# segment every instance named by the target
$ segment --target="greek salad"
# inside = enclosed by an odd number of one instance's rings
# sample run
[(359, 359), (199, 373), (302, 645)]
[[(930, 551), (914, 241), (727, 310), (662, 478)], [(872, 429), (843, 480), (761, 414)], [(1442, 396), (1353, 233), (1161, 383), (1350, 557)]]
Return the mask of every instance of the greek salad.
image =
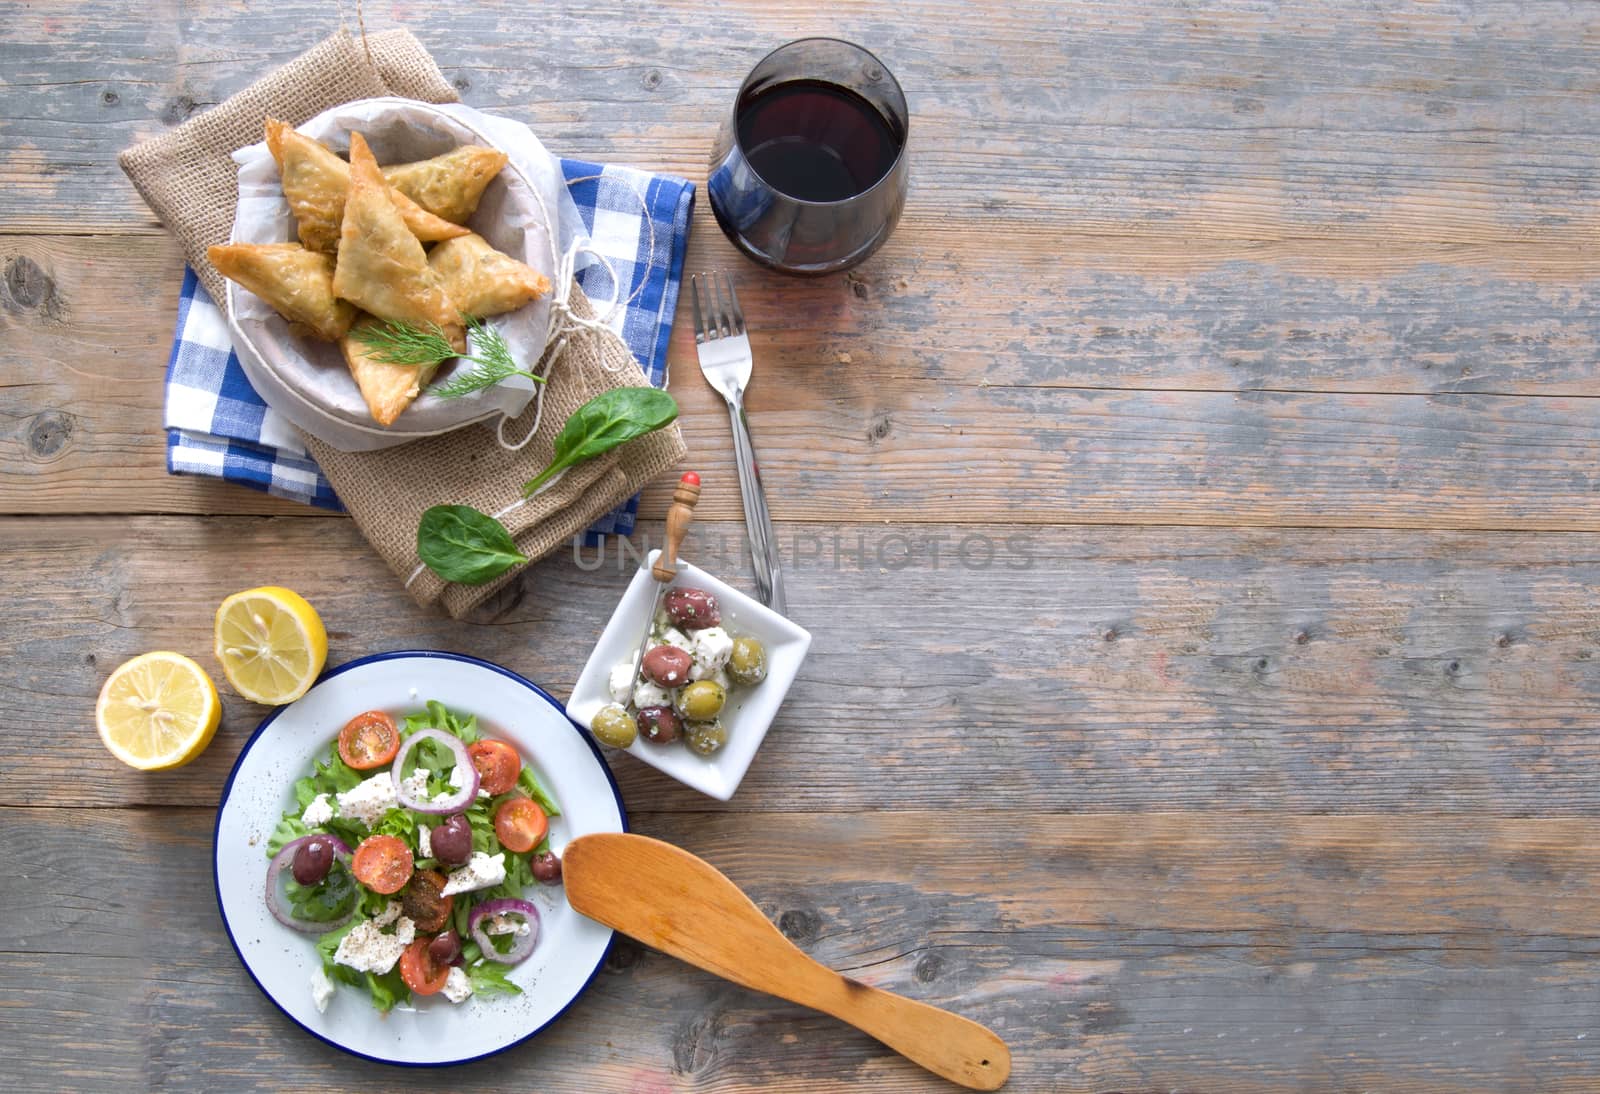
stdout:
[(313, 1003), (323, 1013), (340, 984), (357, 989), (384, 1013), (416, 997), (440, 995), (451, 1002), (522, 992), (508, 974), (535, 951), (539, 938), (540, 914), (524, 894), (534, 885), (560, 883), (560, 858), (549, 849), (549, 821), (561, 812), (512, 744), (484, 736), (476, 720), (431, 701), (399, 722), (380, 709), (352, 717), (311, 772), (294, 783), (294, 805), (284, 813), (268, 841), (265, 898), (273, 917), (290, 929), (314, 936), (321, 964), (310, 980)]

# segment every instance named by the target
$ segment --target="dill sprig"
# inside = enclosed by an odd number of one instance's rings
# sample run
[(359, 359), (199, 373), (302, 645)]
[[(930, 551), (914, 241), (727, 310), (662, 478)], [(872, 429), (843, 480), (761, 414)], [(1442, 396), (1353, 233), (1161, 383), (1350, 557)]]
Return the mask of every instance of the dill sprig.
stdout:
[(362, 327), (352, 332), (352, 336), (366, 347), (377, 361), (403, 366), (435, 366), (454, 358), (475, 363), (477, 367), (469, 371), (459, 371), (444, 382), (430, 386), (427, 391), (442, 398), (457, 398), (492, 386), (513, 375), (525, 376), (537, 383), (546, 383), (544, 378), (517, 366), (507, 342), (499, 332), (475, 317), (466, 319), (469, 334), (479, 352), (475, 354), (458, 354), (444, 330), (436, 323), (424, 327), (404, 322), (389, 322)]

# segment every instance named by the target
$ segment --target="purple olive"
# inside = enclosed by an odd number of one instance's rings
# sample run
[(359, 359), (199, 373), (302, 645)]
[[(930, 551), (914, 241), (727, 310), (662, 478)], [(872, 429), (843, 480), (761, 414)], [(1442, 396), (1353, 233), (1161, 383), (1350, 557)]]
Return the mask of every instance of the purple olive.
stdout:
[(714, 595), (701, 589), (684, 587), (669, 590), (665, 599), (665, 607), (672, 621), (681, 628), (693, 630), (719, 625), (721, 619), (719, 607)]
[(436, 964), (443, 966), (455, 964), (461, 956), (461, 948), (460, 937), (453, 928), (438, 935), (429, 943), (428, 952)]
[(658, 744), (671, 743), (679, 738), (682, 728), (682, 722), (678, 715), (670, 706), (648, 706), (640, 709), (636, 715), (640, 733), (645, 739)]
[(464, 865), (472, 856), (472, 834), (470, 824), (464, 814), (454, 814), (430, 833), (430, 843), (434, 858), (447, 865), (456, 866)]
[(533, 857), (530, 863), (531, 872), (536, 879), (547, 884), (559, 882), (562, 874), (561, 859), (553, 852), (547, 851)]
[(648, 650), (642, 659), (641, 670), (645, 676), (663, 688), (674, 689), (689, 683), (689, 674), (693, 663), (691, 655), (686, 651), (675, 646), (663, 645)]
[(334, 860), (333, 846), (329, 840), (314, 837), (307, 840), (296, 849), (291, 865), (291, 872), (296, 882), (302, 885), (314, 885), (320, 883), (328, 874)]

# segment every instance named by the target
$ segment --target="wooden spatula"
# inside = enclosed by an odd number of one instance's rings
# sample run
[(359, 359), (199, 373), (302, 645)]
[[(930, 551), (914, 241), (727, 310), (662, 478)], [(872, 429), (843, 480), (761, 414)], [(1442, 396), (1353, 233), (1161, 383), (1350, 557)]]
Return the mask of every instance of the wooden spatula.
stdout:
[(636, 834), (604, 833), (580, 837), (568, 844), (561, 857), (567, 900), (578, 912), (653, 947), (738, 984), (828, 1013), (854, 1026), (933, 1073), (972, 1089), (995, 1090), (1009, 1078), (1010, 1054), (1005, 1042), (984, 1026), (941, 1009), (859, 983), (821, 965), (791, 943), (738, 887), (708, 863), (670, 844)]

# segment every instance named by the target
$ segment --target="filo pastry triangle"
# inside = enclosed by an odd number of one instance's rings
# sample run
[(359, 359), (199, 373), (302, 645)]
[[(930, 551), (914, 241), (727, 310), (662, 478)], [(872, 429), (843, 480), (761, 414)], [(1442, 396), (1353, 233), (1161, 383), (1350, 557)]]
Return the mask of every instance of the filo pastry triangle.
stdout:
[(497, 150), (480, 146), (466, 145), (431, 159), (382, 168), (388, 183), (426, 210), (448, 221), (463, 225), (475, 211), (484, 190), (508, 162), (507, 155)]
[[(335, 293), (382, 320), (442, 329), (459, 352), (467, 348), (460, 313), (429, 266), (421, 244), (402, 221), (365, 139), (358, 133), (351, 134), (350, 188), (345, 208), (333, 285)], [(374, 419), (387, 427), (416, 396), (433, 371), (433, 365), (395, 365), (380, 360), (355, 336), (374, 323), (364, 320), (340, 341), (346, 361)]]
[(293, 325), (327, 341), (337, 341), (346, 334), (357, 314), (351, 304), (336, 297), (333, 285), (335, 264), (333, 256), (306, 249), (295, 243), (259, 244), (234, 243), (209, 247), (206, 255), (218, 272), (267, 302)]
[[(308, 249), (333, 253), (338, 246), (350, 176), (349, 165), (321, 143), (297, 131), (283, 121), (269, 118), (265, 124), (266, 143), (279, 169), (283, 191), (298, 224), (300, 241)], [(390, 197), (410, 232), (420, 240), (435, 241), (463, 235), (467, 230), (427, 211), (396, 190)]]
[(482, 236), (473, 233), (437, 244), (429, 255), (429, 265), (439, 277), (446, 292), (464, 315), (482, 318), (511, 312), (550, 291), (551, 283), (546, 276), (523, 263), (495, 250)]

